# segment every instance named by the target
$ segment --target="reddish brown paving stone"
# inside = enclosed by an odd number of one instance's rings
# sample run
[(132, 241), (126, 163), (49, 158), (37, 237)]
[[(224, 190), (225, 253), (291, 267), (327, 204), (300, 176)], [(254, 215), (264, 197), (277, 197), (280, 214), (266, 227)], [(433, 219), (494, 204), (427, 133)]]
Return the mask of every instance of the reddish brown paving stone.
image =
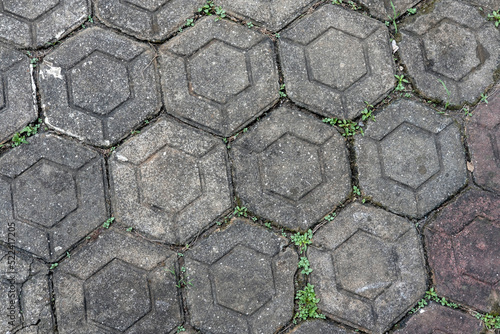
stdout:
[(443, 209), (425, 231), (429, 262), (438, 294), (475, 308), (485, 312), (498, 308), (500, 300), (500, 241), (500, 198), (490, 193), (471, 190), (461, 196), (453, 203)]
[(476, 109), (467, 130), (469, 147), (471, 154), (474, 167), (474, 180), (480, 185), (494, 190), (500, 193), (500, 87), (488, 98), (489, 104), (482, 103)]
[(409, 320), (405, 327), (395, 332), (394, 334), (478, 334), (482, 329), (481, 321), (469, 315), (462, 312), (433, 303), (430, 306), (423, 309)]

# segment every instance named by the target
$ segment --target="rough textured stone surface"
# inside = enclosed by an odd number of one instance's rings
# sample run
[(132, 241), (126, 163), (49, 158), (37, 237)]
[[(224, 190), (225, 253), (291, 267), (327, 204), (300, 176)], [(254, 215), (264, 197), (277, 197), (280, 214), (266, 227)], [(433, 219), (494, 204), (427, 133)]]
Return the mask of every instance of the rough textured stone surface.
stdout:
[(474, 168), (474, 180), (480, 185), (494, 190), (500, 193), (500, 87), (488, 98), (489, 104), (482, 103), (475, 109), (474, 114), (467, 127), (467, 139)]
[(377, 121), (367, 124), (364, 137), (356, 138), (356, 147), (360, 186), (365, 193), (392, 211), (413, 217), (422, 217), (439, 205), (456, 192), (466, 183), (466, 171), (464, 150), (461, 143), (459, 127), (452, 120), (436, 113), (424, 105), (408, 100), (398, 100), (382, 110), (377, 116)]
[(181, 27), (185, 25), (187, 19), (193, 16), (197, 9), (206, 2), (202, 0), (151, 0), (147, 1), (137, 0), (130, 0), (126, 1), (116, 0), (98, 0), (96, 3), (96, 15), (106, 24), (119, 29), (140, 39), (158, 42), (166, 38)]
[(486, 10), (486, 13), (490, 13), (491, 11), (500, 9), (500, 2), (497, 0), (463, 0), (473, 5), (478, 6)]
[(278, 1), (258, 0), (251, 1), (251, 2), (243, 0), (221, 0), (216, 3), (219, 4), (229, 13), (235, 16), (243, 19), (263, 26), (271, 30), (275, 31), (279, 30), (306, 10), (306, 8), (314, 2), (314, 0), (282, 0)]
[[(382, 20), (387, 20), (391, 21), (394, 15), (393, 13), (393, 9), (391, 5), (391, 1), (381, 0), (360, 0), (360, 3), (364, 5), (369, 9), (369, 13), (373, 16), (378, 18)], [(408, 9), (414, 6), (420, 2), (419, 0), (398, 0), (396, 1), (392, 1), (397, 13), (397, 16), (404, 15)]]
[(417, 89), (426, 97), (447, 102), (453, 105), (460, 105), (466, 102), (472, 103), (478, 99), (483, 91), (494, 82), (494, 73), (500, 64), (500, 36), (493, 23), (482, 17), (477, 9), (461, 1), (453, 1), (445, 0), (436, 2), (432, 10), (417, 15), (401, 26), (402, 40), (399, 44), (401, 58), (415, 84)]
[[(0, 247), (0, 300), (4, 309), (0, 315), (0, 328), (3, 333), (53, 333), (52, 328), (53, 324), (51, 310), (49, 287), (48, 269), (44, 264), (25, 255), (12, 248)], [(1, 229), (7, 232), (9, 226), (2, 224)], [(14, 232), (16, 231), (15, 226), (11, 226)], [(13, 233), (11, 238), (16, 239)]]
[(295, 24), (281, 33), (280, 44), (280, 57), (288, 95), (291, 100), (324, 116), (333, 116), (343, 118), (353, 118), (359, 116), (365, 105), (365, 101), (374, 104), (383, 98), (394, 87), (394, 64), (389, 41), (389, 36), (385, 25), (377, 21), (334, 5), (325, 5), (312, 14), (301, 19)]
[(187, 306), (190, 312), (192, 325), (204, 332), (216, 333), (273, 333), (284, 325), (293, 315), (293, 307), (294, 289), (293, 282), (298, 260), (295, 252), (290, 247), (283, 251), (282, 247), (286, 244), (286, 239), (277, 236), (264, 228), (256, 226), (245, 220), (237, 219), (223, 232), (217, 232), (201, 242), (185, 255), (185, 263), (186, 271), (193, 280), (193, 286), (186, 290)]
[(393, 332), (396, 334), (479, 334), (482, 330), (482, 326), (481, 321), (468, 314), (433, 303), (431, 305), (423, 309), (411, 318), (403, 329)]
[(221, 140), (168, 118), (160, 118), (155, 124), (117, 149), (110, 161), (112, 180), (112, 197), (116, 219), (122, 223), (170, 243), (184, 244), (187, 240), (212, 222), (231, 207), (231, 191), (229, 187), (228, 173), (225, 148)]
[(283, 107), (272, 112), (270, 116), (259, 123), (236, 141), (231, 150), (234, 165), (235, 185), (237, 194), (248, 209), (260, 216), (273, 220), (279, 224), (294, 229), (306, 229), (324, 216), (348, 196), (351, 189), (350, 173), (345, 140), (335, 129), (310, 116), (289, 107)]
[(305, 322), (286, 333), (291, 334), (312, 334), (310, 333), (319, 334), (354, 334), (355, 332), (346, 330), (333, 324), (323, 321), (317, 320), (311, 321), (312, 320)]
[(32, 96), (32, 92), (30, 70), (29, 60), (20, 52), (14, 50), (0, 43), (0, 143), (4, 142), (23, 127), (36, 119), (37, 113)]
[(173, 39), (160, 48), (160, 72), (164, 98), (167, 112), (194, 125), (221, 136), (227, 137), (239, 130), (262, 113), (279, 99), (278, 75), (274, 57), (274, 48), (270, 39), (254, 31), (225, 20), (215, 21), (213, 17), (207, 17), (195, 23), (195, 27), (189, 29)]
[[(103, 222), (107, 218), (104, 194), (104, 161), (97, 153), (71, 141), (54, 136), (42, 134), (29, 139), (29, 144), (25, 144), (10, 151), (0, 158), (0, 220), (2, 224), (15, 223), (17, 232), (16, 246), (39, 256), (48, 261), (56, 259), (62, 255), (74, 244)], [(0, 232), (0, 240), (7, 242), (8, 234), (3, 228)]]
[(122, 332), (138, 334), (147, 333), (167, 333), (182, 322), (175, 278), (169, 271), (175, 267), (176, 255), (163, 247), (137, 239), (112, 229), (104, 232), (84, 246), (59, 265), (54, 274), (54, 287), (59, 333), (109, 333)]
[(308, 257), (313, 271), (310, 275), (311, 282), (315, 287), (315, 292), (320, 301), (318, 305), (322, 312), (335, 319), (374, 333), (382, 333), (401, 317), (422, 297), (426, 289), (426, 273), (424, 267), (423, 255), (418, 234), (410, 222), (405, 219), (376, 208), (354, 203), (343, 210), (334, 220), (323, 227), (314, 235), (313, 246), (308, 248)]
[(89, 5), (87, 0), (3, 0), (3, 5), (0, 9), (0, 39), (17, 45), (26, 48), (36, 48), (45, 46), (48, 43), (59, 39), (86, 21), (89, 14)]
[(453, 203), (443, 209), (435, 220), (427, 227), (425, 232), (429, 261), (438, 294), (443, 295), (456, 301), (487, 312), (498, 309), (500, 302), (500, 243), (500, 198), (486, 192), (470, 191), (461, 196)]
[(57, 130), (94, 145), (107, 146), (114, 144), (124, 137), (147, 117), (159, 111), (160, 107), (160, 98), (157, 86), (157, 76), (154, 64), (154, 54), (150, 48), (109, 31), (98, 28), (90, 28), (81, 32), (64, 43), (46, 57), (40, 67), (40, 91), (42, 102), (42, 108), (46, 116), (46, 123)]

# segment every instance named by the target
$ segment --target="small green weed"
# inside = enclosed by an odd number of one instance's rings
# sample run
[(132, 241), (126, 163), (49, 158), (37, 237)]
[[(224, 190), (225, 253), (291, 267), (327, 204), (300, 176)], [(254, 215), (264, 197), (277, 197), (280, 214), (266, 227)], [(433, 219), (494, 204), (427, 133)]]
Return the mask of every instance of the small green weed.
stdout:
[[(397, 17), (398, 19), (399, 14), (396, 10), (394, 5), (392, 1), (390, 1), (390, 5), (391, 5), (393, 11), (393, 15), (388, 15), (389, 20), (391, 21), (395, 31), (395, 35), (396, 34), (398, 33), (398, 29), (396, 21)], [(387, 26), (387, 23), (386, 24)]]
[(346, 2), (350, 5), (352, 10), (357, 10), (362, 8), (360, 6), (356, 6), (358, 5), (352, 1), (350, 1)]
[(208, 0), (203, 6), (198, 8), (198, 12), (205, 15), (210, 16), (212, 15), (212, 10), (213, 12), (214, 5), (213, 1)]
[(305, 275), (309, 275), (313, 270), (310, 268), (310, 264), (308, 258), (306, 257), (301, 257), (299, 262), (298, 263), (298, 269), (302, 268), (304, 269), (300, 272)]
[(294, 235), (291, 236), (291, 241), (299, 248), (300, 254), (301, 254), (307, 250), (307, 245), (311, 244), (313, 235), (311, 229), (310, 229), (302, 235), (299, 231)]
[(449, 105), (450, 93), (445, 84), (442, 80), (439, 79), (437, 80), (441, 83), (445, 90), (447, 94), (447, 99), (445, 105), (445, 110), (447, 109)]
[(488, 104), (488, 99), (487, 101), (488, 95), (486, 94), (481, 94), (481, 97), (480, 102), (485, 102), (483, 103)]
[(71, 258), (71, 256), (69, 252), (67, 250), (66, 255), (66, 257), (69, 258)]
[(218, 21), (226, 17), (226, 11), (219, 6), (215, 8), (215, 13), (217, 16), (215, 20), (216, 21)]
[(489, 314), (485, 314), (483, 315), (479, 313), (476, 313), (475, 316), (478, 320), (479, 319), (484, 322), (485, 326), (489, 329), (500, 329), (500, 316), (496, 315)]
[(280, 33), (275, 33), (275, 35), (274, 36), (278, 39), (280, 39)]
[(342, 4), (342, 0), (333, 0), (332, 3), (334, 5), (338, 5)]
[(369, 104), (366, 100), (365, 102), (366, 106), (364, 110), (362, 112), (361, 110), (362, 117), (362, 121), (371, 120), (375, 122), (376, 121), (374, 115), (372, 115), (373, 111), (373, 105)]
[(133, 231), (133, 227), (129, 227), (125, 230), (128, 232), (132, 232)]
[(176, 332), (177, 333), (185, 332), (187, 330), (182, 326), (178, 326)]
[(455, 308), (455, 309), (459, 307), (459, 305), (455, 303), (447, 301), (445, 297), (439, 297), (435, 291), (436, 290), (432, 287), (431, 289), (426, 292), (424, 298), (419, 301), (416, 307), (412, 308), (409, 313), (411, 314), (415, 313), (421, 309), (428, 305), (428, 301), (434, 301), (444, 306), (450, 307), (451, 308)]
[(280, 87), (279, 93), (280, 97), (284, 98), (288, 96), (287, 95), (285, 91), (285, 84), (282, 84)]
[(113, 217), (112, 217), (108, 219), (103, 223), (102, 227), (108, 229), (113, 222), (114, 222), (115, 218)]
[(405, 90), (404, 83), (408, 83), (410, 82), (406, 79), (405, 79), (403, 74), (401, 75), (395, 75), (395, 78), (398, 80), (397, 85), (395, 89), (395, 91), (403, 91)]
[(329, 222), (333, 221), (335, 219), (336, 215), (335, 211), (334, 213), (332, 213), (324, 217), (325, 220)]
[(58, 263), (54, 263), (50, 265), (49, 270), (52, 270), (56, 268), (57, 266), (58, 268)]
[(353, 136), (359, 131), (363, 136), (364, 134), (363, 130), (356, 122), (349, 120), (343, 120), (336, 118), (324, 118), (322, 121), (331, 125), (336, 125), (343, 129), (344, 131), (343, 135), (344, 137)]
[(16, 147), (22, 144), (26, 144), (28, 143), (26, 139), (26, 138), (34, 135), (37, 134), (41, 124), (41, 119), (38, 119), (38, 124), (33, 125), (29, 125), (25, 127), (20, 131), (14, 134), (12, 140), (11, 147)]
[(246, 207), (242, 206), (243, 207), (237, 206), (236, 206), (233, 213), (235, 216), (242, 217), (248, 217), (248, 211)]
[(462, 109), (462, 110), (464, 113), (466, 117), (471, 117), (472, 115), (468, 106), (464, 106)]
[(493, 11), (492, 13), (488, 14), (488, 20), (495, 21), (495, 27), (499, 27), (500, 25), (500, 10), (496, 10), (498, 11)]
[(361, 196), (361, 194), (360, 189), (356, 186), (354, 184), (353, 189), (353, 191), (354, 195)]
[(264, 224), (267, 228), (272, 229), (272, 226), (270, 222), (267, 222)]
[(317, 304), (321, 299), (317, 298), (314, 289), (314, 285), (308, 283), (306, 287), (302, 290), (297, 291), (295, 299), (298, 300), (298, 304), (299, 308), (298, 313), (296, 313), (292, 322), (296, 323), (297, 319), (302, 320), (307, 320), (308, 318), (317, 319), (325, 319), (324, 315), (317, 312), (318, 309)]
[(254, 27), (254, 24), (251, 22), (247, 22), (247, 27), (250, 28)]
[(417, 10), (416, 8), (409, 8), (407, 11), (408, 13), (412, 15), (416, 14)]

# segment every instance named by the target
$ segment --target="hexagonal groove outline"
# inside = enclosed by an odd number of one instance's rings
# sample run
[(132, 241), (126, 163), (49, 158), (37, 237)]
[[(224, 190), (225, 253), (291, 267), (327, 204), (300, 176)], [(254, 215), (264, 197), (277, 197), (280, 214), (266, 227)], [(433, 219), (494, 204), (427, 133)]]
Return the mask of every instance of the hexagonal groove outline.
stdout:
[(291, 198), (272, 190), (267, 188), (263, 179), (265, 173), (263, 172), (264, 168), (262, 160), (262, 154), (270, 147), (281, 140), (286, 137), (292, 137), (311, 145), (312, 146), (318, 146), (314, 143), (305, 138), (301, 138), (292, 132), (287, 131), (278, 138), (267, 145), (260, 153), (258, 157), (258, 161), (259, 175), (260, 186), (264, 193), (268, 194), (274, 197), (277, 197), (288, 202), (293, 205), (308, 195), (316, 189), (326, 182), (326, 178), (324, 174), (324, 163), (321, 152), (322, 152), (324, 148), (318, 147), (314, 150), (318, 153), (318, 161), (320, 169), (321, 177), (321, 182), (316, 185), (302, 194), (301, 196), (296, 199)]
[[(54, 11), (56, 7), (60, 5), (61, 0), (57, 0), (57, 3), (56, 3), (49, 8), (38, 14), (36, 17), (32, 18), (27, 18), (11, 11), (7, 9), (5, 9), (5, 5), (2, 3), (1, 5), (4, 12), (9, 14), (14, 17), (23, 21), (26, 21), (31, 23), (35, 21), (41, 17), (42, 16)], [(11, 1), (16, 1), (14, 0), (13, 0)]]
[(214, 277), (214, 269), (210, 266), (209, 273), (209, 277), (210, 283), (213, 299), (215, 304), (231, 312), (239, 315), (251, 317), (257, 312), (268, 304), (276, 294), (276, 288), (277, 286), (275, 281), (276, 271), (275, 264), (272, 260), (272, 256), (263, 253), (259, 250), (240, 243), (235, 244), (231, 250), (224, 254), (212, 263), (212, 266), (215, 265), (225, 257), (229, 255), (234, 252), (235, 248), (239, 247), (247, 249), (253, 251), (269, 260), (270, 264), (272, 279), (272, 286), (273, 294), (268, 297), (267, 300), (254, 310), (251, 313), (247, 314), (241, 312), (233, 309), (223, 304), (218, 301), (217, 293), (217, 289)]
[[(427, 55), (427, 51), (424, 44), (424, 40), (421, 41), (422, 45), (422, 55), (427, 61), (424, 62), (424, 65), (427, 71), (433, 72), (436, 75), (443, 79), (443, 77), (447, 78), (456, 82), (462, 81), (466, 77), (474, 70), (479, 69), (483, 66), (485, 61), (484, 56), (484, 47), (477, 40), (477, 35), (475, 31), (471, 31), (473, 34), (477, 44), (476, 50), (475, 54), (479, 56), (479, 63), (477, 66), (473, 67), (465, 74), (461, 78), (457, 80), (439, 72), (435, 71), (432, 67), (428, 59)], [(429, 33), (445, 23), (456, 25), (461, 28), (466, 30), (470, 30), (470, 27), (465, 26), (448, 18), (443, 18), (438, 22), (431, 28), (425, 34)], [(419, 36), (412, 32), (408, 32), (404, 31), (414, 36)]]
[[(311, 62), (309, 54), (305, 48), (318, 40), (327, 34), (331, 31), (337, 31), (350, 37), (357, 40), (364, 41), (370, 38), (371, 36), (377, 29), (374, 29), (368, 36), (364, 38), (360, 38), (350, 33), (333, 27), (330, 27), (317, 36), (306, 45), (302, 45), (302, 44), (287, 38), (286, 41), (295, 44), (303, 46), (304, 57), (305, 59), (305, 64), (307, 72), (307, 76), (310, 81), (334, 91), (344, 92), (358, 83), (364, 80), (364, 79), (372, 74), (372, 72), (369, 60), (367, 46), (363, 44), (362, 46), (363, 60), (364, 58), (366, 72), (360, 77), (342, 89), (337, 87), (332, 86), (322, 82), (315, 78), (313, 72), (312, 68), (310, 64)], [(346, 98), (342, 97), (343, 102), (341, 103), (345, 104), (345, 99)]]
[[(41, 157), (32, 165), (14, 178), (11, 183), (12, 203), (13, 211), (13, 215), (14, 219), (36, 225), (40, 228), (44, 229), (48, 229), (53, 228), (60, 224), (63, 220), (74, 212), (77, 211), (81, 203), (80, 193), (78, 185), (76, 181), (76, 176), (79, 170), (83, 169), (99, 160), (99, 157), (94, 158), (75, 170), (61, 164), (54, 162), (47, 158)], [(56, 223), (54, 223), (50, 226), (46, 226), (40, 223), (36, 222), (31, 219), (20, 216), (18, 212), (17, 206), (17, 202), (14, 198), (14, 194), (16, 193), (15, 184), (15, 180), (42, 163), (48, 164), (48, 165), (56, 168), (62, 170), (68, 174), (70, 174), (74, 183), (75, 191), (75, 197), (77, 201), (75, 208), (65, 214), (63, 218), (59, 219)]]
[[(213, 38), (207, 42), (193, 53), (184, 57), (185, 61), (184, 60), (186, 75), (187, 79), (189, 83), (188, 87), (188, 91), (190, 95), (201, 99), (216, 106), (224, 106), (232, 102), (236, 99), (238, 95), (251, 88), (254, 84), (253, 76), (251, 68), (251, 62), (248, 54), (248, 50), (243, 49), (234, 45), (232, 45), (220, 39), (216, 38)], [(244, 54), (245, 58), (246, 70), (248, 78), (248, 83), (245, 88), (241, 89), (235, 94), (230, 97), (223, 103), (206, 96), (201, 93), (197, 93), (192, 86), (192, 78), (191, 71), (190, 60), (196, 57), (201, 52), (215, 43), (220, 43), (225, 46), (238, 51)]]
[[(144, 52), (129, 60), (124, 63), (124, 59), (120, 59), (101, 50), (96, 49), (81, 59), (65, 71), (66, 87), (67, 91), (68, 103), (71, 108), (90, 115), (93, 117), (98, 118), (104, 121), (109, 117), (112, 117), (120, 107), (129, 101), (135, 99), (135, 92), (134, 85), (130, 85), (130, 71), (129, 67), (131, 62), (132, 62), (143, 54)], [(72, 76), (70, 72), (73, 68), (77, 67), (81, 64), (87, 59), (94, 55), (99, 55), (104, 58), (111, 61), (116, 62), (124, 66), (126, 70), (126, 74), (128, 82), (128, 97), (123, 101), (114, 107), (108, 112), (101, 114), (77, 105), (74, 101), (73, 92), (73, 83)], [(103, 127), (104, 130), (107, 127)]]
[(164, 3), (158, 6), (155, 7), (157, 8), (152, 9), (144, 7), (141, 6), (135, 3), (131, 2), (127, 0), (122, 0), (122, 2), (124, 2), (133, 7), (139, 10), (144, 11), (149, 13), (153, 13), (157, 11), (163, 7), (165, 7), (170, 0), (165, 0)]
[[(371, 303), (386, 291), (392, 286), (395, 280), (401, 280), (400, 270), (396, 267), (397, 268), (392, 268), (395, 275), (395, 278), (379, 292), (375, 296), (370, 298), (363, 296), (356, 292), (344, 287), (336, 278), (336, 284), (338, 289), (342, 291), (346, 294), (352, 296), (365, 302)], [(334, 259), (334, 253), (342, 246), (351, 240), (353, 236), (359, 233), (364, 233), (375, 239), (379, 241), (383, 239), (382, 238), (362, 228), (358, 228), (355, 232), (351, 234), (348, 238), (338, 245), (335, 249), (331, 250), (332, 253), (330, 255), (332, 262), (333, 267), (335, 271), (335, 277), (337, 278), (339, 275), (338, 265)], [(397, 258), (397, 254), (394, 254), (394, 249), (392, 249), (391, 252), (394, 256), (394, 258)], [(398, 239), (404, 236), (409, 231), (405, 231)], [(397, 242), (394, 240), (393, 244)]]
[[(118, 330), (121, 332), (125, 332), (153, 311), (154, 297), (147, 277), (149, 274), (148, 272), (132, 264), (118, 258), (113, 258), (98, 269), (90, 276), (85, 279), (83, 284), (83, 288), (85, 299), (85, 318), (91, 321), (94, 325), (108, 329), (114, 330)], [(142, 275), (146, 277), (145, 281), (147, 285), (147, 291), (149, 302), (149, 309), (143, 315), (139, 317), (129, 325), (129, 326), (122, 330), (109, 326), (106, 324), (102, 324), (93, 319), (89, 315), (89, 300), (92, 298), (89, 298), (89, 289), (90, 289), (87, 285), (88, 281), (97, 275), (103, 270), (107, 267), (111, 266), (112, 262), (117, 262), (133, 271), (137, 273), (142, 273)]]
[[(443, 166), (441, 147), (439, 143), (436, 139), (439, 135), (413, 124), (406, 121), (404, 121), (385, 135), (380, 140), (376, 141), (379, 159), (379, 163), (382, 174), (382, 178), (395, 182), (404, 187), (412, 191), (418, 191), (426, 183), (437, 175), (444, 170), (444, 164)], [(426, 133), (432, 137), (435, 144), (438, 156), (439, 168), (437, 171), (427, 177), (425, 181), (421, 182), (421, 184), (416, 187), (411, 186), (394, 179), (392, 177), (388, 176), (385, 170), (384, 161), (381, 145), (383, 140), (403, 126), (414, 127), (418, 129), (418, 131)], [(447, 127), (451, 126), (453, 124), (449, 124)], [(447, 128), (445, 128), (440, 131), (443, 131)]]

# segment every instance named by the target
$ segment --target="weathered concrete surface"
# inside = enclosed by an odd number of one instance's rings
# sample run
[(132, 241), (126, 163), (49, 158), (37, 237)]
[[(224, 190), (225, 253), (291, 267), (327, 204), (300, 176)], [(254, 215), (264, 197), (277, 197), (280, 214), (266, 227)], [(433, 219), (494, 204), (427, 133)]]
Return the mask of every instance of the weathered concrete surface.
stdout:
[(410, 222), (405, 219), (376, 208), (354, 203), (344, 209), (334, 220), (323, 227), (314, 235), (313, 246), (308, 248), (307, 254), (313, 271), (310, 275), (310, 280), (320, 301), (317, 306), (329, 317), (375, 333), (384, 333), (410, 309), (424, 295), (426, 288), (426, 277), (422, 249), (417, 232)]
[[(11, 247), (0, 247), (0, 301), (3, 309), (0, 315), (0, 328), (3, 333), (53, 333), (53, 321), (51, 309), (51, 302), (49, 290), (49, 284), (48, 268), (40, 261), (29, 257)], [(12, 227), (12, 233), (11, 238), (16, 239), (16, 227), (12, 225), (4, 228)]]
[(467, 178), (464, 149), (461, 143), (459, 127), (452, 120), (436, 113), (431, 109), (422, 104), (407, 100), (398, 100), (382, 110), (377, 116), (376, 122), (370, 122), (366, 127), (365, 136), (356, 138), (356, 147), (360, 186), (367, 196), (372, 196), (374, 201), (380, 203), (395, 212), (412, 217), (422, 217), (438, 206), (460, 189), (466, 182)]
[(351, 188), (349, 164), (347, 157), (346, 141), (335, 129), (306, 114), (286, 106), (273, 111), (269, 117), (263, 120), (236, 141), (230, 152), (233, 161), (236, 193), (249, 210), (261, 216), (292, 229), (306, 229), (333, 209), (349, 195)]
[(437, 292), (455, 301), (478, 309), (484, 312), (488, 312), (498, 309), (500, 302), (500, 243), (500, 199), (491, 193), (472, 190), (462, 195), (454, 202), (443, 209), (432, 223), (426, 227), (425, 233), (429, 264), (433, 272), (433, 277)]
[(365, 101), (374, 104), (382, 99), (395, 86), (394, 63), (391, 51), (387, 29), (384, 24), (357, 13), (332, 5), (326, 5), (309, 15), (304, 17), (280, 34), (280, 57), (288, 96), (293, 101), (326, 117), (354, 118), (360, 115), (362, 109), (366, 106)]
[(96, 5), (96, 16), (106, 24), (112, 27), (117, 28), (140, 39), (156, 42), (163, 40), (185, 25), (187, 19), (194, 16), (195, 11), (206, 2), (202, 0), (131, 0), (127, 1), (113, 0), (97, 0)]
[(16, 132), (20, 130), (29, 123), (35, 121), (37, 115), (37, 111), (33, 101), (29, 59), (20, 52), (15, 50), (0, 42), (0, 144), (8, 139)]
[(164, 247), (141, 240), (111, 228), (111, 230), (106, 230), (84, 245), (57, 267), (54, 273), (54, 290), (59, 333), (113, 333), (117, 331), (136, 334), (151, 333), (167, 333), (181, 323), (180, 308), (176, 285), (176, 277), (170, 273), (170, 269), (179, 272), (175, 265), (176, 255)]
[(150, 48), (112, 32), (97, 28), (89, 28), (79, 33), (57, 48), (45, 58), (40, 67), (40, 90), (42, 109), (46, 116), (45, 121), (48, 125), (61, 132), (77, 138), (93, 145), (104, 146), (111, 146), (127, 135), (145, 119), (159, 111), (161, 102), (157, 84), (157, 76), (154, 64), (154, 53)]
[[(391, 5), (391, 1), (379, 0), (360, 0), (360, 3), (367, 7), (369, 10), (370, 15), (383, 20), (392, 22), (394, 15), (393, 9)], [(396, 16), (398, 17), (405, 14), (408, 9), (414, 6), (420, 2), (419, 0), (399, 0), (397, 1), (392, 1), (393, 4), (396, 10)]]
[(393, 333), (397, 334), (475, 334), (479, 334), (483, 328), (481, 321), (464, 312), (441, 306), (432, 302), (431, 305), (423, 309), (417, 314), (413, 315), (404, 328)]
[(452, 105), (460, 105), (466, 102), (471, 103), (479, 99), (481, 93), (488, 87), (494, 83), (494, 72), (500, 67), (500, 36), (493, 23), (481, 16), (477, 8), (472, 7), (461, 1), (444, 0), (436, 2), (432, 10), (424, 12), (413, 17), (400, 27), (403, 40), (399, 44), (401, 58), (417, 88), (425, 97), (448, 102)]
[(216, 333), (273, 333), (283, 326), (293, 316), (294, 278), (298, 260), (297, 255), (292, 248), (283, 249), (287, 240), (276, 235), (267, 229), (251, 224), (248, 220), (236, 219), (223, 231), (215, 233), (197, 245), (185, 255), (186, 259), (185, 265), (186, 273), (193, 281), (193, 286), (186, 290), (187, 307), (190, 311), (192, 325), (205, 332)]
[(310, 320), (297, 326), (287, 333), (290, 334), (312, 334), (310, 333), (319, 334), (353, 334), (356, 332), (346, 330), (331, 323), (325, 321), (319, 320)]
[(196, 126), (221, 136), (228, 137), (262, 114), (267, 109), (279, 99), (278, 74), (274, 56), (274, 48), (271, 40), (264, 35), (226, 20), (215, 21), (213, 15), (197, 21), (195, 26), (175, 37), (160, 48), (160, 71), (163, 93), (167, 112)]
[(497, 89), (488, 99), (488, 104), (482, 103), (476, 108), (472, 117), (467, 125), (467, 140), (474, 168), (473, 173), (475, 182), (480, 185), (491, 189), (500, 194), (500, 89)]
[(49, 42), (55, 42), (66, 35), (87, 20), (90, 13), (90, 8), (88, 0), (4, 0), (3, 5), (0, 9), (0, 39), (16, 45), (22, 48), (36, 48), (47, 46)]
[(170, 243), (182, 244), (213, 222), (220, 215), (229, 210), (232, 204), (225, 147), (221, 140), (169, 118), (160, 118), (156, 123), (118, 148), (111, 158), (112, 196), (116, 219), (127, 226), (131, 226), (138, 230)]
[(72, 141), (52, 135), (43, 134), (29, 139), (29, 143), (19, 146), (0, 157), (0, 220), (2, 224), (0, 231), (0, 240), (7, 242), (8, 235), (7, 224), (12, 223), (16, 225), (17, 236), (15, 245), (48, 261), (52, 261), (60, 257), (73, 245), (105, 221), (107, 216), (104, 192), (104, 161), (98, 153)]

